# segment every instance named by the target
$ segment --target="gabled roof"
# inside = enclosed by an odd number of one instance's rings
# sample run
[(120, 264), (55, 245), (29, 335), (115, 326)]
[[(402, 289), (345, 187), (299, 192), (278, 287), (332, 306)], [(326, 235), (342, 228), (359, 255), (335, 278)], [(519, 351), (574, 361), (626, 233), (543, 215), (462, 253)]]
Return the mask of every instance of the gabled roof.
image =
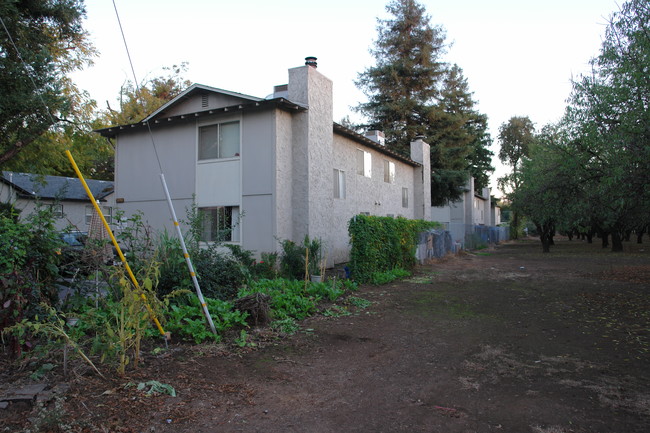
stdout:
[(152, 120), (160, 113), (165, 111), (169, 107), (175, 104), (179, 101), (187, 98), (195, 93), (209, 92), (218, 93), (243, 99), (253, 102), (258, 102), (264, 99), (240, 93), (217, 88), (195, 83), (159, 108), (141, 122), (146, 122)]
[[(29, 198), (54, 199), (72, 201), (89, 201), (85, 190), (80, 180), (76, 178), (4, 171), (1, 172), (0, 181), (10, 186), (20, 197)], [(103, 200), (114, 191), (114, 182), (101, 180), (86, 179), (87, 185), (97, 200)]]
[(252, 111), (261, 109), (276, 108), (291, 112), (305, 111), (308, 108), (292, 102), (284, 98), (262, 99), (255, 98), (256, 100), (250, 102), (233, 105), (225, 107), (208, 109), (191, 113), (169, 116), (160, 116), (154, 119), (154, 114), (148, 117), (144, 121), (132, 124), (113, 126), (95, 130), (95, 132), (100, 133), (102, 136), (110, 138), (114, 137), (119, 133), (128, 130), (135, 130), (145, 128), (150, 124), (154, 125), (171, 122), (180, 122), (193, 120), (200, 117), (224, 113), (233, 113), (241, 111)]

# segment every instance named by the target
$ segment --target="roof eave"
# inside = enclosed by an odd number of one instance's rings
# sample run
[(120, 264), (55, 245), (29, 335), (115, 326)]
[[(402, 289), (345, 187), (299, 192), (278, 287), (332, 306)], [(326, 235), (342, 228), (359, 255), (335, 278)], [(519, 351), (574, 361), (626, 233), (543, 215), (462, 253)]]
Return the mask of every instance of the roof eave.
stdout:
[(357, 142), (380, 152), (388, 156), (392, 157), (417, 168), (423, 165), (411, 159), (380, 144), (375, 141), (360, 134), (338, 123), (334, 122), (333, 124), (334, 132), (352, 139)]
[(115, 126), (94, 130), (96, 132), (107, 138), (113, 138), (121, 132), (131, 129), (133, 130), (146, 127), (150, 124), (157, 125), (175, 121), (181, 121), (219, 114), (257, 110), (255, 109), (276, 108), (291, 112), (305, 111), (307, 108), (299, 104), (290, 101), (285, 98), (276, 98), (265, 100), (253, 101), (249, 103), (243, 103), (225, 107), (208, 109), (196, 112), (164, 117), (150, 121), (144, 121), (132, 124)]

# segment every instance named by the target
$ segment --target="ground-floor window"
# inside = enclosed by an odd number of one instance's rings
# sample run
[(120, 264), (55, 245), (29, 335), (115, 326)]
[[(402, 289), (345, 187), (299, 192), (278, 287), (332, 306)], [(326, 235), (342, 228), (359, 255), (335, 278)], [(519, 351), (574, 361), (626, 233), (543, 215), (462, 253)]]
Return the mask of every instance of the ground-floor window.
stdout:
[(404, 208), (408, 208), (408, 201), (409, 196), (408, 192), (408, 188), (402, 188), (402, 207)]
[[(105, 219), (108, 224), (112, 224), (112, 207), (108, 206), (100, 206)], [(86, 205), (85, 210), (85, 220), (86, 224), (90, 224), (94, 210), (94, 206), (90, 205)]]
[(201, 241), (208, 242), (239, 242), (239, 207), (233, 206), (218, 206), (214, 207), (205, 207), (199, 208), (199, 213), (201, 220)]
[(49, 204), (52, 214), (53, 218), (60, 219), (64, 217), (63, 209), (63, 205), (61, 204), (51, 204), (50, 206)]

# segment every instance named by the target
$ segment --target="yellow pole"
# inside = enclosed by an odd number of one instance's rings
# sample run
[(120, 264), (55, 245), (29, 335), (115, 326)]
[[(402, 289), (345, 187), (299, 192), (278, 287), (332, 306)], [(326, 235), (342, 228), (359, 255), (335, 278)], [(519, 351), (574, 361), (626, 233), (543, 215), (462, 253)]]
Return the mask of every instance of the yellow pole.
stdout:
[[(129, 265), (125, 257), (122, 252), (120, 247), (98, 204), (88, 186), (73, 157), (70, 151), (66, 150), (65, 152), (73, 168), (81, 182), (91, 202), (101, 219), (124, 266), (132, 282), (137, 289), (141, 288)], [(141, 297), (145, 303), (150, 316), (156, 325), (161, 335), (165, 337), (165, 339), (169, 339), (169, 334), (166, 334), (159, 321), (156, 317), (147, 300), (145, 295), (141, 291)]]

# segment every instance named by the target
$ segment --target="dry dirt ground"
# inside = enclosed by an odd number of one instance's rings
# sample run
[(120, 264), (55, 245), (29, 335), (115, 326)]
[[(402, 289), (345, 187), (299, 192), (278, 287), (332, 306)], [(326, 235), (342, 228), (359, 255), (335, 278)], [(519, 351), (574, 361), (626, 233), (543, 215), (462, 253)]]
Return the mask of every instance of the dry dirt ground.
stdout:
[[(168, 351), (147, 355), (145, 365), (125, 378), (100, 379), (78, 366), (63, 397), (50, 401), (45, 410), (17, 404), (0, 411), (0, 431), (20, 431), (41, 424), (41, 431), (160, 432), (509, 432), (553, 433), (650, 432), (650, 252), (642, 245), (625, 243), (625, 253), (612, 253), (596, 243), (560, 240), (550, 254), (542, 254), (538, 240), (508, 243), (489, 250), (445, 259), (419, 268), (412, 278), (383, 286), (364, 286), (354, 295), (372, 302), (366, 309), (339, 303), (339, 309), (327, 306), (330, 312), (350, 311), (352, 315), (317, 315), (301, 323), (301, 332), (282, 339), (263, 329), (257, 332), (258, 346), (241, 349), (216, 345), (195, 346), (172, 344)], [(173, 386), (178, 396), (151, 395), (123, 385), (154, 380)], [(61, 378), (58, 366), (41, 380), (53, 385)], [(2, 381), (17, 380), (21, 372), (0, 373)]]

